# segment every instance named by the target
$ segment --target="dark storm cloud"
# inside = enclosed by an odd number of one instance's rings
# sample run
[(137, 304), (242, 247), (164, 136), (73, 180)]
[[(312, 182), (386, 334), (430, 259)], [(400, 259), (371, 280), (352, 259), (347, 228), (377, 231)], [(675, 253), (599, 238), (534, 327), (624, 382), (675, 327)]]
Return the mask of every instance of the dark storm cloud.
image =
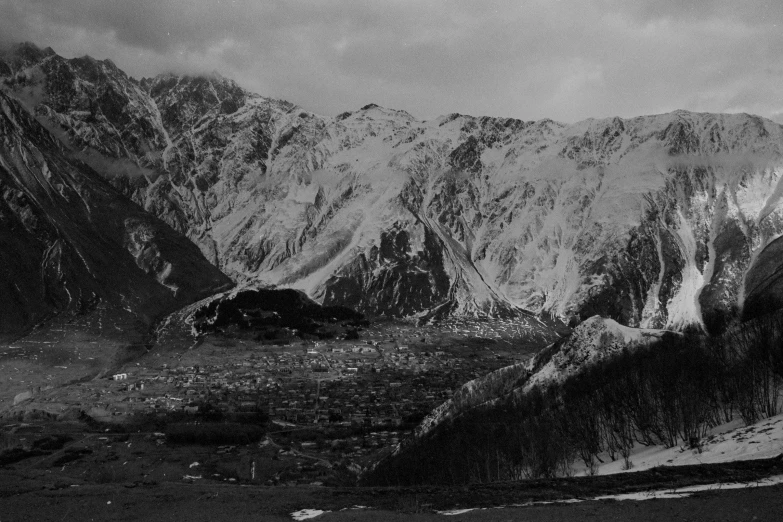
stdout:
[(288, 99), (317, 112), (333, 114), (371, 102), (402, 109), (424, 118), (450, 112), (512, 116), (528, 119), (546, 117), (570, 121), (592, 116), (635, 115), (683, 108), (706, 111), (745, 111), (778, 118), (783, 112), (783, 97), (778, 86), (783, 78), (783, 2), (708, 0), (584, 0), (474, 1), (396, 0), (376, 1), (340, 0), (304, 1), (214, 0), (0, 0), (0, 39), (7, 41), (31, 40), (68, 56), (90, 54), (98, 58), (109, 57), (135, 77), (167, 71), (218, 71), (263, 94)]

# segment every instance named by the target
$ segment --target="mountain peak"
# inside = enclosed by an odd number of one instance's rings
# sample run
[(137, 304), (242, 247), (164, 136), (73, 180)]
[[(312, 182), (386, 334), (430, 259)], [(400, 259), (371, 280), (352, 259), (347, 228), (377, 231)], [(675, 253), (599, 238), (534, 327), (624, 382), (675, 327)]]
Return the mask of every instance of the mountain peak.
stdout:
[(235, 82), (214, 72), (200, 75), (179, 75), (171, 73), (162, 74), (150, 79), (142, 79), (141, 86), (149, 93), (159, 110), (165, 125), (178, 130), (186, 125), (192, 125), (206, 115), (211, 113), (222, 114), (232, 114), (245, 104), (249, 94)]
[(3, 54), (9, 54), (21, 56), (40, 56), (44, 57), (56, 54), (54, 50), (50, 47), (47, 47), (42, 49), (32, 42), (27, 41), (11, 45)]
[(56, 54), (50, 46), (43, 49), (31, 42), (23, 42), (11, 46), (4, 50), (0, 50), (0, 76), (7, 76), (37, 63)]
[(162, 73), (150, 78), (144, 78), (141, 80), (147, 83), (171, 82), (174, 80), (183, 84), (196, 83), (200, 83), (223, 84), (230, 85), (236, 88), (241, 88), (235, 81), (223, 75), (216, 70), (209, 72), (187, 73), (179, 73), (170, 71)]

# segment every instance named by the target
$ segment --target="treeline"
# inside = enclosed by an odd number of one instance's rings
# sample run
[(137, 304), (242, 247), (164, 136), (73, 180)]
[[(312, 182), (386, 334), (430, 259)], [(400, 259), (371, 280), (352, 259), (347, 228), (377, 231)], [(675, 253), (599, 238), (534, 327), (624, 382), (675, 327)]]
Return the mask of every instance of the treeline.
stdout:
[(631, 452), (636, 444), (673, 446), (678, 445), (699, 449), (708, 431), (716, 426), (740, 417), (747, 425), (777, 414), (783, 409), (783, 316), (777, 313), (736, 326), (717, 338), (692, 334), (668, 335), (652, 346), (625, 352), (588, 368), (560, 384), (515, 394), (456, 419), (445, 422), (427, 436), (412, 442), (395, 455), (382, 461), (363, 478), (366, 485), (463, 484), (571, 475), (576, 464), (582, 463), (589, 472), (595, 472), (602, 459), (623, 459), (626, 467), (632, 467)]

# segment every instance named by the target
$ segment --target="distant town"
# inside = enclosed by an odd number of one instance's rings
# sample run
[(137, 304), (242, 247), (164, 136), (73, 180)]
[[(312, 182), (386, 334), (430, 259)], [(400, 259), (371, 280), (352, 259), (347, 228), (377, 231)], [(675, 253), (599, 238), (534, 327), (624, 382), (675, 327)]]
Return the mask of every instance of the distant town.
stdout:
[(436, 329), (398, 322), (380, 324), (362, 331), (359, 339), (304, 340), (298, 339), (274, 342), (215, 334), (200, 338), (196, 344), (186, 349), (154, 351), (99, 378), (77, 382), (62, 389), (35, 389), (29, 407), (53, 413), (82, 410), (87, 417), (111, 425), (136, 424), (140, 418), (199, 422), (214, 418), (264, 418), (267, 423), (267, 442), (254, 451), (271, 452), (263, 468), (268, 484), (320, 482), (344, 469), (346, 473), (356, 473), (404, 440), (430, 411), (448, 399), (464, 382), (527, 358), (530, 352), (515, 343), (511, 323), (465, 323)]
[(132, 412), (141, 409), (183, 409), (196, 414), (205, 403), (222, 411), (266, 411), (272, 419), (298, 424), (343, 423), (396, 427), (427, 412), (450, 397), (454, 389), (472, 378), (511, 363), (507, 357), (482, 358), (478, 361), (454, 358), (441, 349), (431, 351), (405, 344), (369, 342), (365, 344), (338, 345), (316, 342), (311, 345), (278, 349), (262, 349), (241, 361), (187, 366), (161, 366), (112, 376), (118, 383), (115, 391), (127, 393), (125, 399), (119, 403), (110, 401), (114, 412)]

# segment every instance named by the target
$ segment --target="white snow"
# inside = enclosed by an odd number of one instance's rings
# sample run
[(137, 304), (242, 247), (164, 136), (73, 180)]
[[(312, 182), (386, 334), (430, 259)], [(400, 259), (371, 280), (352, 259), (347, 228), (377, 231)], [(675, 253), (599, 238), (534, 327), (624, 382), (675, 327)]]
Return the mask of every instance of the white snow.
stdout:
[(678, 209), (679, 226), (675, 231), (675, 236), (680, 252), (685, 264), (681, 272), (682, 280), (677, 290), (668, 303), (669, 316), (666, 326), (668, 328), (680, 329), (692, 324), (703, 326), (700, 308), (697, 299), (699, 293), (704, 284), (704, 279), (703, 275), (696, 265), (696, 258), (697, 242), (690, 223)]
[(326, 511), (315, 509), (303, 509), (291, 513), (291, 517), (296, 521), (311, 519), (321, 515), (330, 511)]
[(681, 498), (689, 496), (695, 492), (729, 490), (771, 486), (779, 484), (783, 484), (783, 475), (775, 475), (752, 482), (732, 483), (718, 483), (688, 486), (676, 489), (656, 490), (641, 492), (594, 497), (592, 500), (646, 500), (666, 498)]
[[(661, 489), (619, 494), (605, 495), (587, 498), (576, 498), (554, 501), (535, 501), (518, 504), (502, 505), (492, 507), (474, 508), (459, 508), (435, 511), (436, 514), (447, 516), (457, 516), (477, 510), (495, 510), (511, 508), (528, 507), (547, 505), (580, 503), (588, 501), (613, 500), (620, 501), (641, 501), (657, 499), (671, 499), (686, 498), (697, 492), (710, 491), (720, 491), (761, 487), (766, 487), (783, 484), (783, 475), (774, 475), (754, 481), (746, 482), (715, 483), (687, 486), (680, 488)], [(313, 518), (328, 512), (315, 509), (304, 509), (291, 514), (292, 518), (298, 521)]]
[(504, 505), (488, 508), (465, 508), (450, 510), (436, 511), (437, 514), (449, 516), (459, 515), (479, 509), (485, 510), (558, 504), (567, 504), (598, 500), (637, 501), (660, 499), (685, 498), (697, 492), (708, 491), (716, 491), (751, 488), (756, 487), (765, 487), (783, 484), (783, 475), (777, 475), (750, 482), (716, 483), (688, 486), (674, 489), (654, 490), (630, 493), (600, 496), (582, 499), (577, 498), (558, 501), (537, 501), (518, 504)]
[[(738, 427), (741, 421), (736, 421), (714, 428), (703, 444), (701, 451), (677, 446), (670, 448), (659, 446), (638, 446), (630, 458), (632, 465), (631, 470), (625, 470), (623, 460), (609, 461), (599, 466), (597, 471), (598, 475), (639, 471), (659, 466), (671, 466), (720, 463), (734, 461), (772, 458), (783, 454), (783, 414), (760, 421), (752, 426)], [(583, 469), (578, 474), (586, 474)]]
[(304, 183), (301, 184), (298, 183), (290, 185), (287, 199), (298, 203), (313, 204), (315, 201), (319, 190), (319, 186), (313, 183), (308, 184)]

